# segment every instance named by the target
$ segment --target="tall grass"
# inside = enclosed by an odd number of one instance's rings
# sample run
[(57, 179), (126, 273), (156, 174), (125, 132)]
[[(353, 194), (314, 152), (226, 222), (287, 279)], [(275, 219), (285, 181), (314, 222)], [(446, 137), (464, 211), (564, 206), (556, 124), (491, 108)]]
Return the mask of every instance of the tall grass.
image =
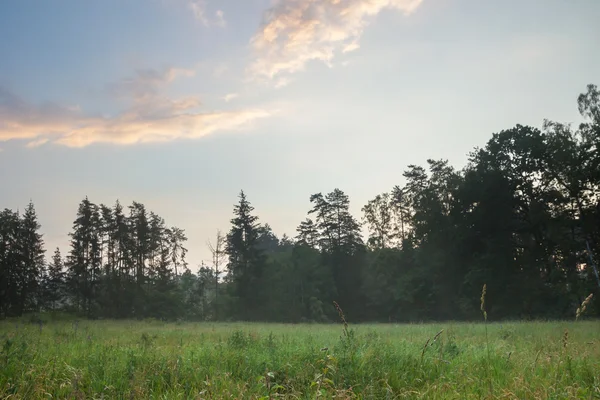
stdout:
[[(20, 399), (75, 398), (178, 399), (237, 398), (252, 399), (285, 398), (365, 398), (478, 399), (490, 395), (490, 383), (496, 398), (542, 399), (595, 398), (600, 397), (600, 322), (580, 320), (576, 324), (563, 322), (453, 323), (390, 325), (305, 325), (224, 323), (215, 324), (112, 321), (49, 322), (41, 324), (19, 321), (0, 322), (0, 398)], [(565, 348), (559, 339), (568, 326), (568, 363), (564, 355)], [(483, 369), (489, 367), (487, 377), (481, 380)], [(348, 335), (354, 337), (350, 346), (347, 341)], [(428, 338), (429, 342), (425, 351), (422, 345)]]

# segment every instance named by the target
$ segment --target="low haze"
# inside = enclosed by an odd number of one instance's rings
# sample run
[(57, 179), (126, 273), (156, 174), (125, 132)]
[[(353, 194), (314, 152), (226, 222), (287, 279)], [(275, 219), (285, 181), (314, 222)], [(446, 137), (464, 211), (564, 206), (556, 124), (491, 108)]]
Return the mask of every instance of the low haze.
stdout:
[(424, 164), (427, 158), (443, 158), (460, 168), (474, 146), (481, 146), (496, 132), (519, 123), (540, 127), (545, 117), (565, 123), (581, 121), (575, 101), (588, 83), (599, 82), (600, 1), (592, 0), (568, 1), (381, 0), (313, 1), (221, 0), (42, 1), (0, 1), (0, 202), (3, 208), (22, 209), (33, 199), (48, 249), (68, 249), (68, 236), (79, 202), (87, 195), (92, 202), (112, 205), (118, 199), (125, 205), (136, 199), (187, 233), (191, 269), (210, 257), (205, 243), (219, 229), (227, 231), (239, 190), (243, 188), (261, 220), (270, 224), (278, 235), (293, 235), (310, 208), (309, 195), (340, 188), (350, 196), (351, 209), (358, 218), (362, 206), (377, 194), (403, 182), (402, 172), (408, 164)]

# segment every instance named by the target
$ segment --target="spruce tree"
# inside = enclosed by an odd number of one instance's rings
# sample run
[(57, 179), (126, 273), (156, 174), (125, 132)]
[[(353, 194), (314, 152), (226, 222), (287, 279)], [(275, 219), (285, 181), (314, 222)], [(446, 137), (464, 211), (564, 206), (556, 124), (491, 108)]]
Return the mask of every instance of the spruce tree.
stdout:
[(52, 260), (48, 265), (45, 278), (44, 295), (45, 305), (47, 309), (54, 311), (59, 308), (60, 301), (64, 298), (65, 280), (65, 275), (63, 259), (59, 248), (57, 247), (52, 258)]
[(265, 260), (263, 252), (260, 248), (259, 237), (260, 227), (257, 217), (251, 213), (255, 211), (242, 190), (239, 195), (239, 203), (234, 206), (234, 217), (231, 221), (232, 226), (227, 236), (226, 247), (226, 252), (229, 257), (228, 269), (229, 273), (229, 279), (232, 283), (234, 294), (237, 298), (237, 304), (238, 316), (242, 319), (255, 319), (259, 317), (261, 302), (264, 291), (260, 286)]
[(95, 234), (94, 219), (95, 221), (94, 213), (95, 205), (86, 197), (79, 205), (77, 215), (73, 225), (73, 229), (70, 234), (71, 238), (71, 249), (67, 260), (68, 278), (68, 287), (73, 299), (75, 310), (90, 315), (92, 309), (93, 291), (92, 293), (94, 271), (96, 259), (94, 252), (98, 250), (96, 244), (98, 239)]
[(33, 204), (31, 201), (26, 208), (21, 220), (20, 245), (22, 253), (22, 261), (21, 266), (22, 270), (21, 293), (21, 298), (20, 302), (23, 311), (36, 310), (39, 308), (41, 293), (40, 287), (41, 279), (44, 267), (44, 254), (45, 256), (44, 242), (42, 236), (39, 232), (41, 226), (38, 221), (36, 212)]
[(22, 255), (21, 248), (22, 244), (21, 237), (21, 220), (18, 213), (8, 209), (0, 212), (0, 316), (18, 316), (22, 311), (20, 304), (22, 297), (23, 280)]

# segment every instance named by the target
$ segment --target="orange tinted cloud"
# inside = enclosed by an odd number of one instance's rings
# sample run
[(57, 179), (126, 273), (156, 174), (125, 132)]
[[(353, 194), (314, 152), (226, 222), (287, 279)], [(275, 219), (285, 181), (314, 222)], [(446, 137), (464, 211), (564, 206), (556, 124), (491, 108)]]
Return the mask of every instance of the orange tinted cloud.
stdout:
[(406, 15), (414, 12), (423, 0), (283, 0), (267, 13), (264, 25), (251, 41), (257, 56), (249, 71), (254, 77), (272, 79), (284, 74), (294, 73), (304, 69), (307, 63), (314, 60), (330, 65), (336, 54), (354, 51), (359, 48), (359, 40), (370, 19), (385, 9), (399, 10)]
[(55, 104), (32, 105), (5, 89), (0, 88), (0, 141), (17, 140), (29, 140), (27, 147), (35, 147), (48, 143), (56, 143), (71, 147), (81, 147), (97, 143), (110, 143), (126, 145), (139, 143), (171, 141), (177, 139), (191, 139), (198, 138), (221, 131), (229, 131), (242, 128), (256, 120), (270, 116), (271, 112), (259, 108), (231, 111), (221, 111), (201, 112), (197, 110), (201, 104), (199, 99), (193, 96), (173, 99), (161, 94), (161, 90), (174, 79), (193, 76), (193, 71), (172, 68), (162, 71), (146, 70), (137, 72), (134, 77), (109, 86), (109, 90), (115, 95), (128, 101), (128, 107), (119, 115), (109, 118), (85, 115), (76, 107), (66, 107)]

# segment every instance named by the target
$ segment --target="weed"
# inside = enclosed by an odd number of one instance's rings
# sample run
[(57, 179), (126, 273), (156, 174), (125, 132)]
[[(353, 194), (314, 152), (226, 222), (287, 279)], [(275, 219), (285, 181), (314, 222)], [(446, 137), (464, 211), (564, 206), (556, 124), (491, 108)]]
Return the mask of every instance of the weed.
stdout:
[(448, 330), (446, 333), (447, 344), (446, 342), (444, 349), (446, 356), (450, 358), (454, 358), (458, 356), (461, 352), (456, 340), (454, 332), (452, 330)]
[(141, 347), (145, 350), (147, 350), (152, 347), (154, 339), (154, 338), (145, 332), (141, 333), (140, 342)]
[(240, 330), (236, 330), (229, 336), (228, 341), (228, 345), (233, 348), (236, 349), (243, 349), (248, 346), (249, 342), (249, 338)]
[(310, 387), (314, 389), (316, 398), (335, 392), (335, 384), (333, 380), (333, 374), (336, 374), (338, 360), (325, 349), (323, 358), (319, 359), (317, 363), (319, 368), (312, 381)]
[(490, 371), (491, 362), (489, 341), (488, 336), (488, 326), (486, 306), (486, 300), (487, 286), (488, 285), (484, 284), (482, 290), (480, 308), (482, 312), (484, 317), (485, 337), (486, 351), (487, 355), (486, 372), (488, 384), (489, 394), (492, 397), (493, 391), (492, 381)]

